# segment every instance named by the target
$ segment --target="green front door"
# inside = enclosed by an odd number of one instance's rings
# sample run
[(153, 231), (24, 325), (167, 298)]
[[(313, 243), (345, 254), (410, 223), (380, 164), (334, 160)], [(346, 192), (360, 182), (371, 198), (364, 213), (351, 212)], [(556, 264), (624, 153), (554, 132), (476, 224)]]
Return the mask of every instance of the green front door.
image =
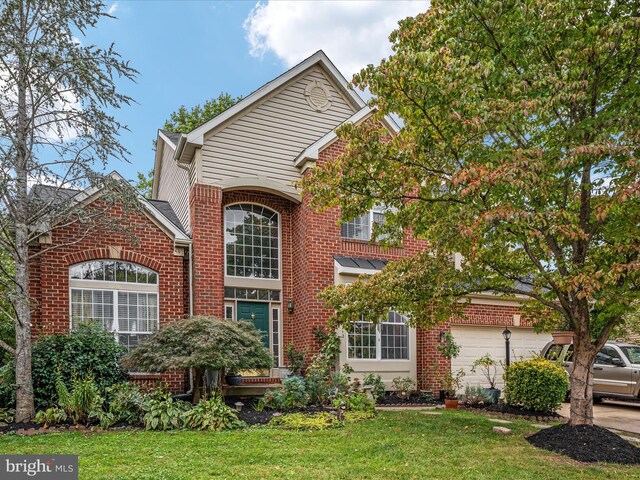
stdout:
[(264, 346), (268, 348), (270, 344), (269, 339), (269, 303), (249, 302), (239, 302), (237, 304), (237, 316), (238, 320), (244, 320), (253, 324), (262, 334)]

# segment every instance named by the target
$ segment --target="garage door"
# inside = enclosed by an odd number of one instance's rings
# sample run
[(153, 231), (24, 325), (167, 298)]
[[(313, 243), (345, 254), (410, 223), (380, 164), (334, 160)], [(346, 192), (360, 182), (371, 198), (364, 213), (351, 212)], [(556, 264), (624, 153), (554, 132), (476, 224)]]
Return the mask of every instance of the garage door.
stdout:
[[(463, 368), (466, 374), (463, 381), (464, 385), (468, 384), (473, 385), (479, 384), (488, 388), (488, 383), (479, 370), (474, 375), (471, 371), (471, 366), (475, 360), (488, 353), (497, 361), (505, 362), (505, 343), (502, 333), (505, 327), (453, 326), (451, 332), (455, 341), (461, 347), (459, 356), (452, 360), (452, 370)], [(511, 357), (512, 361), (521, 357), (528, 358), (534, 353), (539, 353), (546, 344), (552, 337), (548, 334), (536, 334), (529, 328), (508, 327), (512, 333), (510, 343)], [(503, 388), (502, 369), (498, 366), (497, 388)]]

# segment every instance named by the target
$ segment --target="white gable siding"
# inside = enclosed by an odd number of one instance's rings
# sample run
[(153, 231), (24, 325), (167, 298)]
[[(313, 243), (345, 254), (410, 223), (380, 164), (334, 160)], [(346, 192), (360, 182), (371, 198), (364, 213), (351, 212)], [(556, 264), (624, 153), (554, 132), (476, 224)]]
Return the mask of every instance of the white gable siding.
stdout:
[[(206, 137), (202, 149), (202, 183), (216, 183), (227, 179), (251, 176), (265, 176), (288, 184), (301, 178), (299, 171), (292, 162), (302, 150), (353, 115), (354, 110), (347, 102), (319, 67), (314, 67), (293, 81), (284, 88), (247, 113)], [(331, 96), (331, 107), (323, 112), (317, 112), (306, 102), (305, 89), (312, 80), (319, 80), (329, 89)]]
[(168, 201), (184, 227), (190, 232), (189, 221), (189, 172), (179, 167), (173, 159), (174, 149), (163, 141), (158, 141), (158, 148), (163, 148), (161, 168), (159, 173), (158, 194), (157, 199)]

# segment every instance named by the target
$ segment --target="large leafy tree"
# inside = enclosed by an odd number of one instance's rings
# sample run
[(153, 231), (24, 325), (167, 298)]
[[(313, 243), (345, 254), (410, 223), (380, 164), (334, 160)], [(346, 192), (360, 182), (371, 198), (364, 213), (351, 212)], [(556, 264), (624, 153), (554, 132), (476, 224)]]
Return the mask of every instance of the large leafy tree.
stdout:
[[(34, 407), (31, 368), (31, 299), (29, 295), (29, 262), (33, 257), (60, 245), (45, 246), (36, 253), (30, 251), (28, 246), (57, 225), (76, 225), (78, 236), (69, 243), (79, 242), (92, 231), (110, 222), (104, 214), (119, 196), (106, 194), (91, 208), (85, 208), (69, 195), (68, 187), (80, 188), (113, 184), (99, 173), (110, 159), (124, 158), (127, 152), (119, 141), (119, 133), (123, 126), (107, 111), (130, 103), (130, 98), (116, 91), (114, 79), (118, 77), (133, 78), (137, 73), (110, 47), (106, 49), (84, 44), (87, 32), (107, 15), (105, 4), (98, 0), (3, 0), (0, 7), (0, 249), (10, 257), (11, 268), (0, 271), (0, 281), (7, 293), (8, 306), (2, 305), (3, 313), (14, 322), (16, 334), (14, 351), (2, 342), (0, 346), (15, 354), (16, 376), (16, 421), (26, 421), (32, 416)], [(46, 183), (48, 188), (29, 188), (34, 183)]]
[[(596, 354), (640, 295), (640, 184), (638, 151), (640, 139), (640, 1), (534, 0), (485, 1), (435, 0), (426, 13), (402, 21), (391, 37), (394, 53), (379, 65), (367, 67), (354, 77), (355, 86), (369, 88), (379, 115), (395, 113), (405, 122), (401, 132), (391, 138), (376, 121), (343, 127), (339, 134), (347, 143), (346, 152), (334, 162), (322, 166), (303, 184), (319, 208), (340, 207), (343, 220), (351, 219), (379, 203), (391, 207), (384, 229), (395, 233), (389, 241), (399, 238), (402, 231), (428, 240), (429, 251), (390, 265), (369, 281), (333, 289), (325, 295), (337, 311), (337, 318), (346, 323), (360, 313), (375, 321), (390, 305), (413, 314), (416, 323), (426, 327), (463, 313), (460, 301), (470, 293), (491, 291), (501, 295), (522, 295), (525, 312), (542, 328), (564, 327), (574, 331), (574, 367), (571, 377), (571, 425), (592, 424), (592, 367)], [(462, 263), (455, 269), (451, 253), (461, 253)]]
[(176, 369), (193, 369), (194, 388), (193, 393), (193, 404), (200, 402), (202, 380), (206, 369), (234, 371), (245, 369), (267, 368), (272, 365), (272, 356), (263, 345), (261, 334), (250, 322), (224, 320), (207, 317), (194, 317), (169, 323), (135, 348), (124, 359), (124, 364), (132, 368), (138, 368), (144, 371), (159, 372)]

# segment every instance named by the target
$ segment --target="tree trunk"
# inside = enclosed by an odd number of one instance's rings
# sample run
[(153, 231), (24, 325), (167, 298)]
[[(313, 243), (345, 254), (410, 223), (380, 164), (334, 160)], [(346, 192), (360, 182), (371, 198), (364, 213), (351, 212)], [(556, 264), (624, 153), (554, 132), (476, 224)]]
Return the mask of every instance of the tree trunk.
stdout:
[(13, 254), (15, 266), (15, 287), (12, 300), (16, 316), (16, 422), (27, 422), (33, 417), (34, 407), (33, 385), (31, 371), (32, 334), (31, 317), (31, 308), (29, 294), (29, 209), (28, 182), (29, 162), (31, 158), (31, 152), (27, 145), (31, 143), (27, 98), (28, 84), (27, 39), (28, 31), (24, 9), (24, 4), (20, 4), (20, 30), (18, 35), (20, 43), (18, 59), (19, 59), (18, 77), (16, 85), (17, 89), (16, 160), (14, 167), (15, 175), (15, 199), (13, 207), (15, 234), (15, 250)]
[(570, 378), (570, 387), (571, 391), (570, 402), (570, 419), (569, 424), (573, 426), (580, 425), (593, 425), (593, 371), (592, 369), (596, 352), (588, 338), (580, 338), (577, 334), (574, 340), (573, 369)]
[(204, 374), (204, 370), (195, 368), (194, 369), (193, 387), (192, 404), (196, 405), (201, 401), (202, 388), (202, 382)]
[[(34, 398), (31, 368), (32, 356), (32, 343), (31, 314), (29, 296), (28, 252), (25, 241), (21, 244), (25, 246), (20, 249), (21, 241), (16, 242), (19, 250), (15, 260), (16, 281), (17, 285), (22, 291), (16, 291), (13, 303), (16, 314), (16, 353), (15, 357), (16, 395), (16, 409), (15, 422), (29, 422), (34, 415)], [(24, 233), (26, 236), (26, 227), (16, 228), (16, 236), (18, 240)]]

